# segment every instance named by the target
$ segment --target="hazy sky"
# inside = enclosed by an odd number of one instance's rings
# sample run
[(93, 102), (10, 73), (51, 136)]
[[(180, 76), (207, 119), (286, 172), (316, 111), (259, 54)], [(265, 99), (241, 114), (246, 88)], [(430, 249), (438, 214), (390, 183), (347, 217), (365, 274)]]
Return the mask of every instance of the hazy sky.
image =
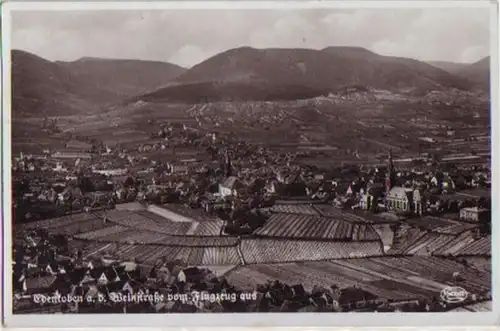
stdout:
[(489, 10), (470, 8), (444, 8), (440, 9), (367, 9), (277, 10), (195, 10), (129, 11), (54, 11), (34, 12), (22, 11), (12, 12), (12, 47), (29, 51), (50, 60), (75, 60), (83, 56), (142, 59), (166, 61), (189, 67), (221, 51), (240, 46), (250, 46), (258, 48), (273, 47), (296, 47), (320, 49), (329, 46), (343, 45), (348, 46), (361, 46), (381, 54), (410, 57), (422, 60), (436, 60), (460, 62), (473, 62), (489, 55)]

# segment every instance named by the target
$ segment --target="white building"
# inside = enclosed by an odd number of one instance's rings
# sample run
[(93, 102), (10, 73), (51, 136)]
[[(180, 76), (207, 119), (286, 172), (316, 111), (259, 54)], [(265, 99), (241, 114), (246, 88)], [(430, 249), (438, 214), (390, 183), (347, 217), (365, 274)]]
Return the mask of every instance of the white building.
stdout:
[(238, 178), (234, 176), (229, 176), (231, 177), (226, 178), (223, 182), (219, 184), (219, 193), (222, 197), (231, 196), (238, 196), (242, 191), (245, 187)]
[(491, 217), (491, 214), (489, 210), (481, 208), (475, 207), (471, 207), (467, 208), (462, 208), (460, 211), (460, 219), (466, 221), (472, 221), (476, 222), (480, 221), (484, 221)]

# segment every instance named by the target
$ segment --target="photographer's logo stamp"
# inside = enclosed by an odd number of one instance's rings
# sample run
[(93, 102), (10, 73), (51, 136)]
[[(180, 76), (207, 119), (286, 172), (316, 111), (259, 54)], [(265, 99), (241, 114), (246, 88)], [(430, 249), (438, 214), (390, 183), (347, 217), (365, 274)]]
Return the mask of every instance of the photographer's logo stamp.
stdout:
[(462, 302), (466, 300), (468, 296), (468, 292), (464, 289), (460, 287), (448, 287), (444, 289), (441, 292), (440, 296), (442, 300), (448, 303), (457, 303)]

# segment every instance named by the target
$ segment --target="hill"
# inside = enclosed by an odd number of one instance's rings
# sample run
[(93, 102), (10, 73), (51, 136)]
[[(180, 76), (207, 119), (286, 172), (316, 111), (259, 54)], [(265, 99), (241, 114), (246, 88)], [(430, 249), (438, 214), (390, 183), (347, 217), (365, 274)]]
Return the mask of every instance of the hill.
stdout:
[(212, 57), (188, 70), (175, 79), (173, 85), (139, 97), (139, 99), (146, 101), (167, 100), (173, 97), (189, 102), (196, 102), (203, 97), (211, 101), (238, 99), (253, 100), (297, 99), (297, 89), (307, 90), (303, 97), (310, 97), (311, 94), (322, 95), (350, 86), (363, 86), (369, 89), (379, 89), (423, 95), (433, 90), (453, 88), (467, 89), (471, 86), (465, 81), (443, 70), (423, 62), (411, 59), (382, 56), (362, 48), (350, 47), (329, 47), (323, 50), (301, 49), (254, 49), (247, 46), (226, 51)]
[(467, 79), (472, 82), (475, 86), (484, 90), (489, 91), (490, 81), (490, 56), (484, 58), (461, 69), (457, 74), (460, 77)]
[(463, 63), (457, 63), (440, 61), (428, 62), (436, 67), (440, 68), (463, 79), (465, 79), (472, 83), (474, 87), (484, 90), (489, 90), (490, 80), (489, 71), (490, 73), (490, 57), (488, 56), (476, 62), (471, 64)]
[(132, 60), (124, 60), (85, 58), (72, 62), (52, 62), (30, 53), (14, 49), (11, 53), (12, 77), (12, 108), (14, 117), (33, 116), (71, 115), (97, 111), (106, 105), (120, 101), (125, 97), (129, 97), (149, 91), (163, 86), (174, 77), (183, 72), (183, 68), (168, 63)]
[(116, 95), (117, 98), (128, 97), (147, 92), (162, 86), (183, 73), (185, 69), (176, 65), (164, 62), (121, 59), (105, 59), (99, 58), (85, 57), (76, 61), (70, 62), (55, 62), (67, 69), (79, 78), (80, 82), (87, 85), (96, 84), (98, 88), (106, 91), (111, 95)]
[(464, 63), (451, 62), (443, 61), (429, 61), (428, 63), (436, 67), (455, 75), (456, 74), (469, 65), (470, 64)]
[(69, 71), (49, 61), (37, 56), (23, 51), (13, 50), (11, 54), (12, 90), (12, 112), (14, 117), (23, 116), (27, 114), (39, 114), (52, 113), (56, 109), (68, 113), (73, 113), (79, 108), (86, 108), (91, 105), (76, 95), (75, 92), (78, 88), (75, 84), (76, 80)]

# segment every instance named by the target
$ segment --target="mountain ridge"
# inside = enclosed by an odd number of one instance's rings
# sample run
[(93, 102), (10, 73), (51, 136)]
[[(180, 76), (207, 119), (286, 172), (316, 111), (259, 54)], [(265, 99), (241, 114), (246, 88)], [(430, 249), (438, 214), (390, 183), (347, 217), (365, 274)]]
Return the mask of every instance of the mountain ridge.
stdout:
[[(235, 86), (257, 91), (257, 86), (263, 85), (269, 88), (275, 88), (285, 86), (298, 86), (317, 91), (316, 96), (353, 85), (363, 85), (368, 88), (383, 89), (407, 93), (422, 95), (436, 89), (456, 88), (466, 90), (472, 86), (468, 82), (441, 69), (424, 62), (408, 58), (383, 56), (363, 48), (334, 46), (318, 50), (303, 48), (270, 48), (260, 49), (248, 47), (233, 48), (220, 53), (194, 66), (173, 80), (173, 85), (139, 97), (149, 101), (171, 99), (174, 95), (182, 92), (182, 85), (189, 89), (195, 84), (199, 87), (205, 86), (207, 90), (200, 88), (197, 95), (192, 95), (196, 91), (183, 93), (192, 96), (191, 100), (187, 97), (186, 102), (198, 100), (200, 95), (210, 95), (212, 100), (224, 100), (234, 98)], [(266, 99), (265, 95), (258, 93), (252, 97), (249, 93), (236, 93), (240, 96), (246, 94), (245, 99)], [(288, 99), (292, 99), (297, 96), (293, 92)], [(276, 93), (282, 97), (287, 98), (285, 93)]]
[(72, 114), (89, 111), (95, 111), (115, 102), (162, 87), (171, 80), (187, 69), (167, 62), (120, 59), (109, 59), (86, 57), (71, 62), (59, 61), (50, 61), (34, 54), (21, 50), (11, 50), (12, 84), (12, 107), (14, 116), (26, 114), (39, 115), (51, 115)]

